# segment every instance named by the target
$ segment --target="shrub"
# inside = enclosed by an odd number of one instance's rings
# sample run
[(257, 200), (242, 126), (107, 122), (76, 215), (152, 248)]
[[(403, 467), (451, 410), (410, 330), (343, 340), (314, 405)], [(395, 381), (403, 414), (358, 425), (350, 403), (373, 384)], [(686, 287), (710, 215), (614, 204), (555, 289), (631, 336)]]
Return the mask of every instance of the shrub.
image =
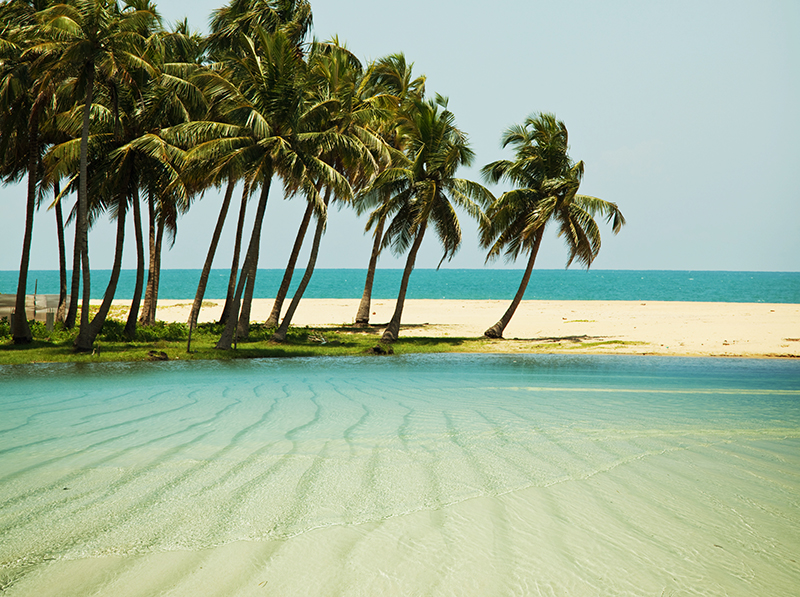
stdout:
[(148, 326), (141, 326), (137, 327), (136, 337), (137, 341), (146, 342), (154, 342), (159, 340), (174, 341), (188, 339), (188, 328), (186, 324), (177, 322), (173, 323), (167, 323), (158, 321), (153, 324)]
[(108, 342), (118, 342), (124, 340), (124, 332), (125, 324), (120, 321), (112, 319), (106, 319), (100, 331), (99, 337)]

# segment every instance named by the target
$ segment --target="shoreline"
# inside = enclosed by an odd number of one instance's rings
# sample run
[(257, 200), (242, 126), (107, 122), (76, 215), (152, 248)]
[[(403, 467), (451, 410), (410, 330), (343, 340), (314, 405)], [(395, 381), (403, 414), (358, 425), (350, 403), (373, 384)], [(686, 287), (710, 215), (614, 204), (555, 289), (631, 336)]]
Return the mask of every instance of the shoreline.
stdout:
[[(772, 303), (720, 303), (640, 301), (576, 301), (524, 300), (520, 305), (505, 332), (503, 340), (487, 340), (481, 350), (488, 353), (513, 353), (534, 352), (684, 356), (800, 358), (800, 304)], [(507, 300), (406, 299), (401, 337), (421, 337), (480, 338), (485, 330), (499, 319), (511, 302)], [(294, 327), (339, 328), (353, 324), (360, 299), (302, 299), (292, 322)], [(187, 322), (192, 300), (163, 300), (158, 302), (157, 319), (167, 322)], [(394, 310), (395, 300), (377, 299), (372, 301), (371, 323), (374, 330), (389, 321)], [(225, 300), (207, 299), (200, 313), (199, 322), (217, 321)], [(269, 315), (274, 299), (253, 299), (251, 322), (263, 322)], [(118, 318), (127, 313), (130, 301), (114, 300)]]

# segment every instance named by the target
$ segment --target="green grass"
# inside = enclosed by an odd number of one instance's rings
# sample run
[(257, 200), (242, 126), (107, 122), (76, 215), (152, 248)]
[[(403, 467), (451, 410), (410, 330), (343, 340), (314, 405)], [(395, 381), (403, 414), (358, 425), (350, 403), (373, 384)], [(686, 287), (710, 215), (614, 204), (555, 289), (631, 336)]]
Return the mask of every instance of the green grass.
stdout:
[[(226, 360), (242, 358), (273, 358), (327, 356), (350, 356), (370, 354), (372, 349), (379, 344), (379, 328), (346, 325), (336, 328), (291, 328), (284, 343), (270, 341), (274, 328), (267, 328), (261, 324), (252, 324), (249, 339), (239, 341), (235, 350), (216, 350), (215, 345), (223, 329), (216, 323), (200, 324), (193, 332), (191, 353), (187, 353), (188, 328), (186, 324), (158, 322), (151, 326), (138, 326), (135, 341), (129, 342), (123, 338), (124, 322), (114, 319), (107, 320), (98, 336), (93, 353), (75, 353), (72, 346), (78, 330), (66, 330), (59, 324), (49, 332), (41, 322), (30, 322), (33, 340), (30, 344), (16, 345), (12, 341), (9, 323), (4, 319), (0, 321), (0, 364), (21, 364), (41, 362), (103, 362), (164, 360), (164, 354), (168, 360)], [(540, 353), (631, 344), (618, 341), (597, 342), (573, 340), (568, 347), (551, 342), (547, 343), (515, 340), (512, 345), (503, 340), (491, 340), (484, 338), (426, 337), (402, 337), (390, 347), (397, 354), (467, 352), (503, 352), (507, 350)]]

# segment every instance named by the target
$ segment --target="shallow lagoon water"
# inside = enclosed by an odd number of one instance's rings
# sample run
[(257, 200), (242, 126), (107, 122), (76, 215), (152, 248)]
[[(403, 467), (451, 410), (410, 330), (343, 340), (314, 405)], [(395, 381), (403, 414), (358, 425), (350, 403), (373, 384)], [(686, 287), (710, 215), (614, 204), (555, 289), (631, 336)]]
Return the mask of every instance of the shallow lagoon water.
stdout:
[(402, 357), (0, 367), (0, 588), (8, 595), (738, 595), (795, 595), (800, 578), (800, 362), (779, 360), (703, 359), (544, 355), (427, 355)]

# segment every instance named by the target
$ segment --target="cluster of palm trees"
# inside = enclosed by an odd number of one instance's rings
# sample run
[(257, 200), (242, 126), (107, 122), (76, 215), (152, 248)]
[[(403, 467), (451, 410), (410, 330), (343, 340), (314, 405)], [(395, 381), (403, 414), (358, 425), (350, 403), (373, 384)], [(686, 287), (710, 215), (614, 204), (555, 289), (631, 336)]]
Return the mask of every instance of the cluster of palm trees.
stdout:
[[(335, 38), (325, 43), (308, 41), (312, 16), (309, 0), (233, 0), (213, 13), (208, 37), (190, 32), (185, 22), (165, 31), (154, 4), (146, 0), (68, 0), (11, 0), (0, 3), (0, 174), (5, 182), (27, 180), (27, 212), (15, 312), (23, 314), (34, 213), (44, 199), (56, 209), (62, 277), (59, 317), (68, 328), (76, 325), (78, 302), (81, 314), (75, 349), (90, 350), (110, 309), (119, 276), (128, 212), (132, 212), (137, 258), (137, 276), (125, 333), (132, 340), (138, 325), (154, 321), (164, 234), (174, 239), (179, 215), (210, 187), (226, 188), (189, 320), (190, 343), (219, 239), (237, 184), (242, 188), (234, 253), (218, 348), (227, 349), (249, 333), (251, 305), (268, 200), (273, 181), (280, 181), (284, 195), (304, 199), (308, 204), (268, 324), (277, 328), (272, 339), (282, 342), (315, 266), (331, 202), (345, 202), (368, 216), (367, 227), (375, 237), (357, 323), (368, 325), (372, 281), (379, 253), (386, 248), (408, 256), (395, 312), (382, 337), (386, 342), (397, 339), (409, 276), (426, 231), (432, 227), (443, 246), (443, 260), (451, 258), (462, 243), (457, 209), (477, 219), (489, 256), (531, 254), (518, 296), (507, 315), (486, 334), (498, 338), (522, 296), (547, 222), (557, 221), (573, 258), (588, 266), (599, 251), (600, 237), (593, 215), (605, 215), (617, 232), (624, 221), (615, 204), (577, 194), (584, 165), (568, 158), (566, 127), (549, 114), (537, 115), (506, 133), (504, 143), (516, 149), (515, 160), (490, 163), (482, 172), (492, 182), (506, 180), (516, 188), (497, 199), (479, 183), (455, 177), (459, 166), (471, 164), (474, 156), (444, 97), (425, 98), (425, 78), (416, 76), (401, 53), (365, 65)], [(90, 273), (88, 246), (90, 224), (106, 212), (116, 220), (117, 231), (112, 274), (99, 311), (89, 319)], [(72, 194), (77, 197), (70, 216), (75, 222), (72, 285), (67, 293), (63, 205)], [(315, 224), (310, 256), (301, 282), (287, 310), (283, 307), (297, 259), (312, 220)], [(25, 317), (15, 317), (12, 332), (15, 342), (30, 342), (31, 334)], [(251, 198), (255, 204), (254, 224), (246, 240), (244, 216)], [(142, 206), (147, 209), (149, 257), (146, 262)]]

